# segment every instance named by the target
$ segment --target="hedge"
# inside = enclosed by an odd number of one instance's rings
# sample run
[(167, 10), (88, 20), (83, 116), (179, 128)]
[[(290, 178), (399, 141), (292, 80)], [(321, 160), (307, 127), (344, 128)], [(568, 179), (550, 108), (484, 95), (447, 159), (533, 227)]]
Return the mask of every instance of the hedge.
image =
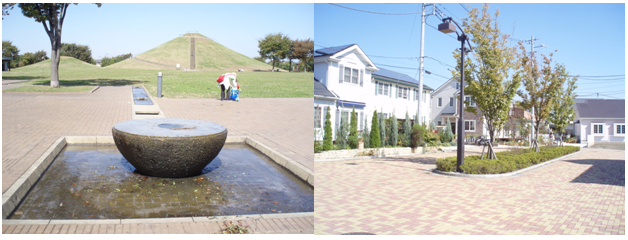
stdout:
[[(568, 146), (562, 147), (541, 147), (539, 153), (526, 149), (521, 149), (505, 152), (495, 152), (498, 160), (490, 159), (485, 159), (488, 157), (485, 155), (483, 160), (480, 159), (482, 155), (474, 155), (465, 157), (465, 161), (461, 168), (466, 174), (497, 174), (506, 173), (518, 170), (566, 155), (575, 152), (579, 151), (580, 147)], [(443, 171), (452, 172), (456, 171), (456, 156), (442, 159), (437, 159), (436, 164), (438, 170)]]

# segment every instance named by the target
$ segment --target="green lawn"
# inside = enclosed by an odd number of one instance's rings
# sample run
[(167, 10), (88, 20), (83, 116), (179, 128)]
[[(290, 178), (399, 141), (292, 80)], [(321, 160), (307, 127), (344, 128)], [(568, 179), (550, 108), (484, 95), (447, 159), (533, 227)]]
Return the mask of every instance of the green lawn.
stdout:
[[(216, 79), (226, 71), (186, 71), (166, 69), (162, 70), (138, 69), (100, 68), (72, 58), (62, 58), (60, 66), (60, 86), (77, 85), (101, 86), (114, 85), (143, 85), (147, 88), (151, 95), (156, 96), (157, 88), (157, 75), (159, 71), (163, 72), (163, 84), (162, 95), (167, 98), (220, 98), (220, 89), (217, 85)], [(313, 98), (313, 73), (261, 72), (250, 71), (238, 73), (238, 81), (242, 89), (241, 98), (290, 98), (294, 97)], [(21, 68), (12, 69), (8, 72), (3, 72), (2, 76), (3, 80), (10, 79), (27, 79), (34, 80), (23, 84), (50, 86), (50, 64), (49, 60)]]

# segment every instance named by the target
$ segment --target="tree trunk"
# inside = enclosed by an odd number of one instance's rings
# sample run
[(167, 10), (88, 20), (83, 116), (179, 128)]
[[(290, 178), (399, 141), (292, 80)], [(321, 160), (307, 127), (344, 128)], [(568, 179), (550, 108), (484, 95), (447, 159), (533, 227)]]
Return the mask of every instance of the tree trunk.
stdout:
[(50, 86), (53, 88), (59, 88), (59, 72), (58, 70), (60, 58), (59, 55), (59, 51), (55, 49), (55, 48), (54, 44), (52, 49), (51, 56), (51, 75)]
[(291, 72), (292, 66), (291, 67), (292, 62), (290, 58), (289, 71), (290, 72)]
[(275, 60), (273, 57), (272, 62), (273, 60), (272, 69), (274, 71), (275, 64)]

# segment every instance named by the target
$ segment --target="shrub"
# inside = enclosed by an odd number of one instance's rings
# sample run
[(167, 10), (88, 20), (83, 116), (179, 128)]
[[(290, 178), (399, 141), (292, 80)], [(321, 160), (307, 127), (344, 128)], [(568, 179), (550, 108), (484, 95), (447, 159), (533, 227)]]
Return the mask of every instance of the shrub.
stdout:
[(424, 145), (425, 143), (424, 138), (423, 138), (426, 131), (427, 131), (423, 125), (415, 124), (412, 129), (411, 140), (411, 145), (410, 143), (411, 148), (416, 148), (421, 145)]
[(381, 143), (380, 140), (379, 123), (376, 109), (373, 114), (371, 125), (371, 128), (369, 146), (371, 148), (379, 148)]
[(314, 141), (314, 149), (315, 153), (318, 153), (324, 151), (322, 143), (319, 141)]
[(352, 150), (358, 148), (358, 140), (357, 125), (357, 115), (354, 108), (351, 114), (351, 116), (349, 134), (348, 140), (349, 146)]
[(332, 130), (330, 118), (331, 118), (330, 109), (328, 106), (327, 111), (326, 118), (324, 128), (323, 148), (324, 151), (332, 150), (333, 149), (332, 136)]
[[(476, 155), (465, 157), (465, 163), (460, 167), (466, 174), (497, 174), (510, 172), (528, 167), (540, 163), (562, 156), (578, 151), (579, 151), (579, 147), (569, 146), (564, 147), (541, 147), (539, 152), (530, 151), (529, 149), (519, 149), (512, 151), (495, 153), (498, 159), (499, 160), (490, 160), (485, 156), (482, 160), (480, 155)], [(437, 159), (436, 165), (438, 170), (450, 172), (456, 171), (456, 157), (449, 157), (442, 159)]]

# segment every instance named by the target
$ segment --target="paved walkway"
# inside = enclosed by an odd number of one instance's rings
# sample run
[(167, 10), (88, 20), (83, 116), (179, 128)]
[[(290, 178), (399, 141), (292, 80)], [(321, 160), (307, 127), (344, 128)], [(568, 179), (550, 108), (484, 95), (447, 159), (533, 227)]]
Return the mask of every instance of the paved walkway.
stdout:
[(446, 156), (455, 156), (455, 152), (430, 154), (419, 157), (397, 157), (315, 163), (317, 177), (315, 196), (315, 234), (344, 234), (348, 233), (441, 235), (448, 234), (474, 234), (478, 235), (495, 234), (585, 234), (625, 235), (625, 151), (584, 148), (581, 152), (566, 159), (516, 177), (497, 179), (476, 179), (448, 177), (426, 173), (425, 170), (435, 168), (435, 158)]
[[(111, 136), (111, 129), (116, 123), (132, 119), (132, 94), (129, 86), (105, 86), (92, 93), (60, 93), (50, 94), (28, 93), (2, 93), (2, 187), (3, 193), (41, 156), (52, 143), (62, 136)], [(275, 149), (313, 171), (313, 140), (311, 129), (312, 112), (310, 108), (314, 100), (306, 98), (302, 99), (241, 99), (241, 102), (223, 102), (213, 99), (156, 99), (167, 118), (188, 118), (220, 122), (228, 128), (230, 136), (247, 135)], [(8, 231), (3, 223), (3, 232)], [(313, 228), (302, 230), (311, 232)]]

